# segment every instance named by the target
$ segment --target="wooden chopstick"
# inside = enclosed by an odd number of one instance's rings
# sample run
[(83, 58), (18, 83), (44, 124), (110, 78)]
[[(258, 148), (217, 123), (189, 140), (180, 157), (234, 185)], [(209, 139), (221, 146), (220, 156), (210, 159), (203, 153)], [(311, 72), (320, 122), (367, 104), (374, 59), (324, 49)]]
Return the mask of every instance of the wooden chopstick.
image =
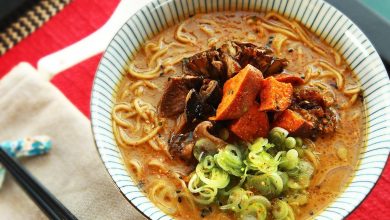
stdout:
[(35, 203), (46, 215), (50, 219), (67, 219), (72, 220), (77, 218), (41, 184), (23, 167), (15, 160), (6, 153), (0, 146), (0, 163), (9, 171), (16, 181), (23, 189)]

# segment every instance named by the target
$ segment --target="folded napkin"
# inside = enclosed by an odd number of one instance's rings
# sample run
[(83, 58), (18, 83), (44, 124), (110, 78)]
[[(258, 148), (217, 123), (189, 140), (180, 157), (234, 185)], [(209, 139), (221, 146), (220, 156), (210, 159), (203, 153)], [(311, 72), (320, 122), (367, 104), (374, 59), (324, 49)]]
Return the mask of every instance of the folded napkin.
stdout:
[[(52, 146), (52, 143), (49, 137), (45, 136), (38, 136), (34, 137), (31, 137), (25, 138), (15, 141), (6, 141), (0, 142), (0, 148), (1, 148), (7, 152), (11, 157), (18, 158), (35, 156), (43, 154), (49, 152)], [(0, 189), (1, 189), (4, 179), (6, 171), (4, 167), (0, 164)]]
[[(17, 66), (0, 81), (0, 125), (1, 129), (0, 140), (14, 140), (18, 138), (43, 134), (49, 135), (52, 139), (53, 148), (49, 153), (38, 157), (21, 159), (21, 163), (71, 211), (80, 219), (143, 219), (144, 217), (133, 208), (131, 204), (124, 199), (111, 180), (102, 163), (95, 148), (89, 120), (74, 107), (57, 88), (47, 82), (28, 64), (24, 63)], [(10, 176), (7, 176), (0, 192), (0, 219), (42, 219), (46, 218)]]

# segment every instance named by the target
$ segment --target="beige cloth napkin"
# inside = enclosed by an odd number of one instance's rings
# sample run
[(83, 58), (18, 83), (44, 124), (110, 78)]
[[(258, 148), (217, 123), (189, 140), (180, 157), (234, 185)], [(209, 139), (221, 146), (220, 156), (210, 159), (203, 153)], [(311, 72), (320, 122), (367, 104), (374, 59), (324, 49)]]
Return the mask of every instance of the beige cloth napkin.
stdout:
[[(12, 140), (29, 136), (45, 134), (50, 136), (53, 141), (53, 149), (48, 154), (23, 160), (22, 164), (46, 187), (73, 213), (80, 219), (140, 219), (144, 218), (118, 191), (104, 167), (99, 157), (94, 144), (89, 120), (72, 105), (60, 91), (51, 84), (40, 77), (39, 73), (34, 70), (29, 64), (23, 63), (16, 67), (0, 81), (0, 125), (1, 129), (0, 140)], [(0, 192), (0, 219), (46, 219), (42, 213), (16, 183), (8, 173), (4, 185)]]

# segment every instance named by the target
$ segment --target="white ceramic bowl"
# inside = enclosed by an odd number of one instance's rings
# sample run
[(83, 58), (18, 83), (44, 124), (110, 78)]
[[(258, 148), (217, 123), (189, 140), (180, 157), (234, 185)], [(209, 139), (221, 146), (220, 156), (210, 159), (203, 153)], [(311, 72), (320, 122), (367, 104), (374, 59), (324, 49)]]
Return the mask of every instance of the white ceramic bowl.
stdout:
[(362, 86), (364, 99), (368, 112), (366, 119), (368, 130), (366, 138), (367, 145), (363, 148), (360, 157), (360, 163), (353, 178), (352, 182), (344, 192), (322, 212), (315, 219), (342, 219), (354, 210), (368, 194), (379, 178), (389, 155), (390, 145), (390, 82), (384, 66), (378, 54), (368, 39), (357, 26), (338, 10), (322, 0), (217, 0), (210, 1), (202, 0), (154, 0), (136, 13), (125, 23), (112, 40), (101, 59), (94, 81), (91, 103), (91, 120), (97, 148), (106, 167), (113, 180), (125, 197), (142, 213), (150, 219), (168, 219), (172, 218), (158, 209), (139, 189), (129, 176), (124, 165), (112, 132), (111, 112), (114, 104), (113, 100), (116, 94), (116, 89), (124, 74), (124, 69), (132, 57), (144, 42), (166, 28), (187, 18), (197, 12), (205, 13), (214, 11), (239, 10), (262, 11), (275, 11), (291, 19), (296, 19), (339, 51), (358, 77)]

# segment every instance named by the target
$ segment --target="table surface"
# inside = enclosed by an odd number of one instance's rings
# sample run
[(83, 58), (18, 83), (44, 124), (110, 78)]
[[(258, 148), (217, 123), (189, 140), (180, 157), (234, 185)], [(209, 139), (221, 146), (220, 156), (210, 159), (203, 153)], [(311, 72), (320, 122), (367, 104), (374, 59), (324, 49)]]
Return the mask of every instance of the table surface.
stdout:
[(373, 10), (388, 21), (389, 23), (390, 21), (390, 1), (386, 0), (359, 0), (369, 8)]
[[(117, 0), (106, 1), (96, 0), (75, 0), (30, 36), (22, 41), (4, 55), (0, 57), (0, 78), (6, 74), (10, 69), (21, 61), (25, 61), (30, 63), (36, 67), (37, 61), (42, 57), (76, 42), (85, 37), (103, 25), (112, 13), (119, 1)], [(93, 79), (101, 54), (99, 54), (63, 72), (52, 79), (51, 82), (60, 89), (73, 104), (78, 107), (80, 111), (89, 117), (89, 110), (90, 92), (92, 88)], [(390, 165), (387, 164), (382, 176), (366, 199), (348, 218), (353, 220), (358, 219), (388, 219), (390, 215), (390, 209), (386, 207), (390, 202), (390, 189), (389, 185), (390, 179)], [(390, 18), (390, 14), (385, 13), (384, 7), (372, 5), (379, 8), (379, 12)], [(387, 8), (390, 8), (390, 1), (386, 1)], [(385, 2), (381, 0), (374, 1), (380, 3)], [(371, 0), (363, 0), (367, 2), (371, 4)]]

